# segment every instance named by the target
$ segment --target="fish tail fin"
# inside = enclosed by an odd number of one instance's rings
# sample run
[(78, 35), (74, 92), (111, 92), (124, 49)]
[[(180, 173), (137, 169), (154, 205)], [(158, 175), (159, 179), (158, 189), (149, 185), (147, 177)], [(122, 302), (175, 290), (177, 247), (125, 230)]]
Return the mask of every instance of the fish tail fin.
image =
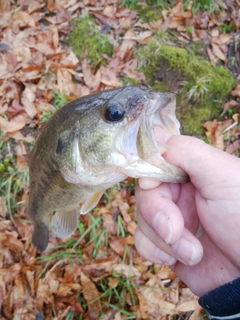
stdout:
[(34, 230), (32, 238), (32, 242), (34, 246), (39, 252), (43, 252), (47, 247), (49, 238), (49, 233), (48, 226), (43, 222), (36, 223), (35, 221), (34, 226)]
[(27, 206), (24, 211), (24, 215), (25, 214), (30, 217), (33, 222), (34, 226), (34, 229), (32, 237), (32, 242), (33, 246), (38, 250), (36, 251), (42, 252), (46, 249), (48, 244), (49, 236), (48, 224), (43, 221), (36, 220), (34, 219), (35, 215), (30, 212), (32, 212), (29, 208), (29, 206)]
[(57, 210), (55, 214), (52, 219), (51, 226), (52, 224), (52, 230), (55, 235), (60, 238), (66, 238), (73, 234), (73, 233), (76, 229), (78, 224), (78, 219), (79, 213), (77, 208), (70, 210)]

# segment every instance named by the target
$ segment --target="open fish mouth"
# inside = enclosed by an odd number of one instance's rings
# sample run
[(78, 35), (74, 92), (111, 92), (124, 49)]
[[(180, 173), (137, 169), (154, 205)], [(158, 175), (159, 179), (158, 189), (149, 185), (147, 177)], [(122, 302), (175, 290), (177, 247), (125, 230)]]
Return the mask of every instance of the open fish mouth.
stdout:
[[(140, 130), (142, 130), (145, 136), (148, 136), (149, 140), (148, 142), (154, 146), (157, 154), (162, 154), (166, 149), (162, 143), (164, 143), (164, 136), (162, 140), (160, 136), (161, 144), (156, 137), (155, 130), (156, 128), (160, 128), (162, 132), (168, 133), (168, 135), (180, 135), (180, 124), (176, 117), (175, 113), (176, 109), (176, 98), (175, 94), (169, 93), (161, 93), (153, 91), (150, 94), (150, 100), (147, 107), (143, 111), (141, 126)], [(149, 157), (152, 155), (149, 153)]]
[(151, 91), (148, 94), (148, 98), (145, 106), (142, 111), (140, 117), (129, 124), (123, 135), (123, 142), (121, 149), (128, 160), (129, 165), (122, 170), (120, 170), (130, 176), (138, 178), (142, 177), (158, 179), (163, 182), (188, 182), (190, 177), (181, 169), (167, 162), (161, 155), (167, 150), (163, 142), (159, 143), (159, 138), (156, 137), (155, 132), (159, 129), (167, 135), (176, 135), (180, 134), (180, 124), (175, 115), (176, 103), (176, 99), (175, 94), (169, 93), (162, 93)]

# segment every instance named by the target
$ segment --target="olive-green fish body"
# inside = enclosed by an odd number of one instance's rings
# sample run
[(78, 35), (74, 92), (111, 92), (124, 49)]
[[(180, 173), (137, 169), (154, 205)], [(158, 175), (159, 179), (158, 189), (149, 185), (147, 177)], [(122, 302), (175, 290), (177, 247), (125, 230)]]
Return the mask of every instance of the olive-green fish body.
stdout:
[(29, 158), (30, 174), (30, 191), (28, 211), (34, 223), (33, 244), (40, 252), (47, 248), (49, 233), (48, 229), (50, 213), (56, 211), (51, 221), (52, 231), (59, 237), (64, 238), (70, 236), (77, 227), (79, 211), (83, 215), (96, 206), (104, 191), (118, 182), (123, 180), (128, 176), (137, 178), (144, 177), (149, 177), (165, 182), (185, 182), (189, 180), (186, 173), (165, 161), (160, 154), (161, 147), (157, 142), (154, 135), (154, 126), (159, 126), (175, 134), (179, 134), (179, 124), (175, 116), (175, 95), (168, 93), (159, 93), (143, 86), (131, 86), (105, 91), (78, 99), (69, 103), (57, 111), (42, 128), (32, 153)]

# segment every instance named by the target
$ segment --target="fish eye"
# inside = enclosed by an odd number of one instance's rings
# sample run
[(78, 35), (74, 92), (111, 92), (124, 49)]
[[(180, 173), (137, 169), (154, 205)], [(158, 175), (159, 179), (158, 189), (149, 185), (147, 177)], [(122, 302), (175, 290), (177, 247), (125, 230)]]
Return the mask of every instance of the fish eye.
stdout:
[(108, 107), (105, 111), (105, 118), (107, 121), (116, 122), (122, 120), (124, 116), (125, 112), (121, 106), (122, 105), (113, 104), (109, 106)]

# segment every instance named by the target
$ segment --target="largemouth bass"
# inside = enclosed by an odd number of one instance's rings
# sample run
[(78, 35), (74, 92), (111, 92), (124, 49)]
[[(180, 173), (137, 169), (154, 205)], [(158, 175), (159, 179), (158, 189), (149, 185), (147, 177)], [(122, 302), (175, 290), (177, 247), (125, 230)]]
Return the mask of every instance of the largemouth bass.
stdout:
[(96, 206), (105, 190), (128, 177), (141, 178), (145, 177), (158, 179), (163, 182), (187, 182), (189, 178), (185, 172), (164, 160), (160, 151), (165, 149), (157, 142), (154, 133), (154, 127), (159, 126), (175, 134), (179, 134), (179, 123), (175, 115), (175, 94), (156, 92), (144, 86), (140, 85), (114, 89), (105, 91), (80, 98), (69, 103), (57, 111), (43, 126), (34, 148), (29, 158), (30, 176), (30, 187), (29, 204), (27, 209), (34, 224), (34, 230), (32, 240), (34, 246), (40, 251), (44, 251), (47, 247), (49, 236), (49, 224), (50, 214), (55, 211), (51, 223), (52, 230), (57, 237), (65, 238), (71, 235), (77, 227), (79, 214), (85, 214)]

